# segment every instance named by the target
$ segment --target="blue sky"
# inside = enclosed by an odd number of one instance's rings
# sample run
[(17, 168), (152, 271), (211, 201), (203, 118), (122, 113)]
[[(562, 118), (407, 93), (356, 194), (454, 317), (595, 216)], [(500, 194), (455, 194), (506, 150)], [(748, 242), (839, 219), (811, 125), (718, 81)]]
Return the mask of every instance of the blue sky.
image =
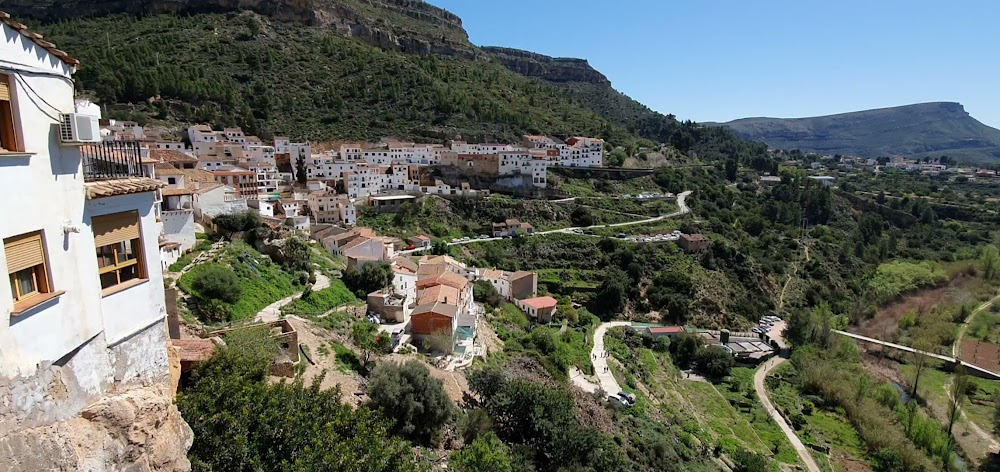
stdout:
[(1000, 0), (929, 1), (925, 0), (714, 0), (429, 0), (461, 16), (474, 44), (515, 47), (554, 56), (583, 57), (611, 79), (615, 88), (658, 111), (697, 121), (722, 121), (751, 116), (792, 117), (811, 116), (931, 101), (954, 101), (962, 103), (971, 115), (987, 124), (1000, 129)]

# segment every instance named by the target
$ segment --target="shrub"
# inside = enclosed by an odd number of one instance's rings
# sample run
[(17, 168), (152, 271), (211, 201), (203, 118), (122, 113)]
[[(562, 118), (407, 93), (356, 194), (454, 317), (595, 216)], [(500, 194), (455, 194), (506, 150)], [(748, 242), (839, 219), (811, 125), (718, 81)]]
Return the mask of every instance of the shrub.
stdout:
[(347, 286), (358, 298), (365, 299), (368, 294), (382, 289), (390, 285), (393, 278), (393, 273), (391, 267), (387, 264), (383, 262), (366, 264), (359, 269), (346, 272), (343, 276), (343, 281)]
[(211, 265), (198, 272), (192, 282), (191, 286), (196, 298), (196, 310), (203, 316), (212, 321), (222, 321), (228, 319), (230, 312), (230, 305), (238, 301), (242, 292), (238, 279), (235, 273), (227, 268), (219, 265)]
[(381, 364), (374, 369), (368, 391), (372, 405), (382, 410), (387, 417), (395, 419), (394, 431), (406, 437), (423, 442), (430, 440), (453, 415), (454, 407), (444, 390), (442, 381), (431, 377), (427, 368), (420, 361), (410, 360), (404, 364), (388, 363)]
[(509, 448), (494, 433), (489, 432), (453, 455), (449, 464), (449, 470), (455, 470), (459, 472), (513, 472), (514, 468), (511, 461)]
[(266, 329), (234, 331), (226, 337), (226, 345), (193, 373), (190, 383), (178, 397), (177, 406), (195, 434), (189, 456), (199, 470), (360, 470), (357, 464), (364, 464), (363, 470), (383, 472), (417, 470), (410, 447), (405, 442), (389, 436), (389, 420), (365, 407), (353, 408), (341, 402), (340, 391), (320, 389), (321, 376), (308, 386), (300, 382), (271, 384), (267, 379), (268, 365), (278, 348)]
[(710, 377), (717, 378), (721, 378), (729, 375), (735, 363), (733, 357), (730, 353), (720, 346), (709, 346), (699, 350), (696, 359), (696, 364), (699, 370)]
[(474, 282), (474, 289), (473, 296), (475, 300), (493, 308), (499, 308), (504, 301), (501, 296), (494, 286), (489, 282), (482, 280)]

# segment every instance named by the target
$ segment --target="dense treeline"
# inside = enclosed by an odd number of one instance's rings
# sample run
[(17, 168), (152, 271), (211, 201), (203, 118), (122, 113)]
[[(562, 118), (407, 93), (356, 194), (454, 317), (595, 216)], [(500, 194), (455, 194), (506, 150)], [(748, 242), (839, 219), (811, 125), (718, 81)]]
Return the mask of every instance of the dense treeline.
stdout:
[(672, 116), (655, 113), (607, 86), (580, 94), (563, 86), (519, 75), (496, 63), (411, 55), (379, 49), (319, 28), (283, 22), (249, 12), (182, 16), (158, 15), (138, 18), (124, 15), (70, 20), (42, 26), (47, 36), (83, 62), (77, 77), (79, 88), (96, 96), (104, 106), (130, 105), (108, 109), (111, 117), (174, 123), (206, 122), (218, 127), (237, 125), (264, 138), (280, 133), (309, 140), (370, 139), (393, 136), (439, 141), (447, 139), (518, 141), (523, 133), (549, 134), (554, 136), (591, 135), (619, 144), (660, 142), (708, 157), (762, 154), (763, 145), (744, 142), (727, 130), (679, 122)]

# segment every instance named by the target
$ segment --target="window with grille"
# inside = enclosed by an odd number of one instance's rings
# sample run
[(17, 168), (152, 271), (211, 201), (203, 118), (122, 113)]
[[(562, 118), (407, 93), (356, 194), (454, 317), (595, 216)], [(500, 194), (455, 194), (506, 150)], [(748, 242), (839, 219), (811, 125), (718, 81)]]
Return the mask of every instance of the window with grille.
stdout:
[(131, 211), (95, 217), (92, 220), (101, 285), (103, 289), (109, 289), (134, 280), (139, 280), (147, 278), (141, 242), (139, 216), (137, 211)]

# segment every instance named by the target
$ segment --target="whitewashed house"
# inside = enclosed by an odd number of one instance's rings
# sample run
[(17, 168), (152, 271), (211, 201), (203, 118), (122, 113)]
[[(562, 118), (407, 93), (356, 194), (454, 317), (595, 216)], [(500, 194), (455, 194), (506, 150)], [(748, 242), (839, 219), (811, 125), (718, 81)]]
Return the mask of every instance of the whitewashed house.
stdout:
[[(0, 12), (4, 41), (0, 42), (0, 189), (0, 236), (4, 245), (0, 268), (8, 274), (8, 283), (0, 283), (0, 315), (8, 318), (0, 324), (0, 438), (4, 440), (77, 417), (85, 407), (107, 394), (124, 392), (133, 387), (169, 383), (164, 294), (154, 205), (155, 193), (163, 184), (146, 176), (137, 142), (101, 142), (96, 117), (68, 116), (80, 124), (78, 132), (60, 132), (60, 119), (75, 112), (72, 79), (78, 62)], [(40, 451), (50, 451), (74, 445), (37, 445)], [(80, 470), (90, 469), (84, 462), (100, 458), (78, 457)]]

